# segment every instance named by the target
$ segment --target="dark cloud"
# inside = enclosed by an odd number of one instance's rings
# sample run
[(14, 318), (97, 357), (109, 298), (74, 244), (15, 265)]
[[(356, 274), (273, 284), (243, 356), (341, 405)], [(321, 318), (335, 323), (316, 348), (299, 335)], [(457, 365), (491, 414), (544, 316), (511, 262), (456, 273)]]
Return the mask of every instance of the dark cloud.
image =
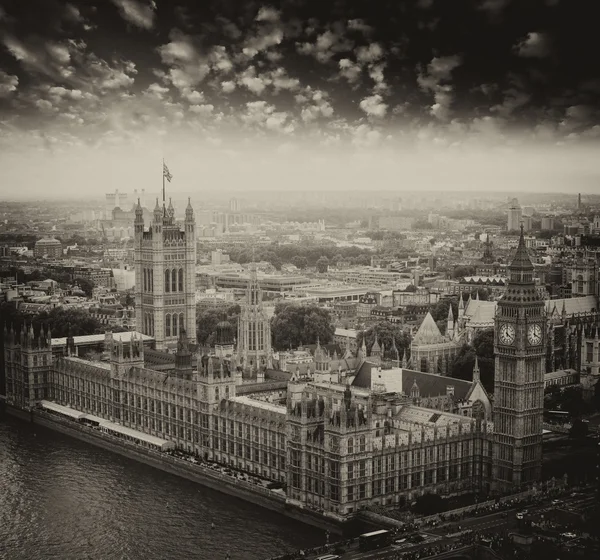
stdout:
[[(588, 57), (600, 47), (591, 5), (555, 0), (521, 2), (514, 0), (474, 0), (458, 3), (439, 0), (356, 2), (349, 0), (289, 0), (240, 2), (236, 0), (193, 1), (114, 0), (92, 4), (86, 0), (5, 0), (0, 15), (0, 118), (25, 110), (29, 119), (21, 119), (24, 130), (38, 113), (41, 122), (60, 129), (70, 122), (103, 123), (133, 122), (150, 127), (201, 127), (257, 129), (266, 134), (313, 134), (317, 124), (327, 144), (346, 138), (356, 145), (372, 145), (394, 133), (405, 134), (407, 123), (424, 137), (440, 138), (439, 130), (492, 132), (510, 124), (544, 137), (576, 134), (578, 138), (596, 138), (600, 100), (600, 72)], [(49, 137), (62, 138), (61, 134), (48, 131)]]

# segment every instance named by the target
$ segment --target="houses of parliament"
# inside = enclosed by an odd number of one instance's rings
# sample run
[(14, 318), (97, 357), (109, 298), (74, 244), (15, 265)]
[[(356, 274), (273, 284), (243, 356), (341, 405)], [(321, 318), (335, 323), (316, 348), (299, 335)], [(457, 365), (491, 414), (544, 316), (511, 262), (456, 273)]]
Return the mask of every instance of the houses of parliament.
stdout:
[(496, 314), (496, 379), (493, 405), (480, 381), (477, 363), (470, 382), (404, 368), (399, 360), (388, 364), (377, 340), (368, 357), (366, 348), (332, 357), (317, 344), (314, 371), (299, 376), (277, 369), (269, 323), (255, 271), (251, 272), (234, 349), (231, 334), (224, 326), (213, 352), (198, 351), (195, 342), (195, 218), (189, 203), (182, 223), (177, 222), (172, 205), (157, 204), (150, 224), (145, 224), (140, 204), (135, 215), (135, 249), (137, 332), (56, 339), (48, 332), (34, 333), (32, 327), (5, 331), (6, 399), (10, 407), (75, 411), (134, 436), (139, 444), (159, 447), (161, 441), (202, 458), (285, 484), (287, 500), (301, 507), (315, 508), (343, 520), (365, 506), (397, 504), (427, 492), (449, 495), (471, 492), (485, 494), (523, 488), (537, 482), (541, 477), (543, 382), (545, 367), (545, 307), (536, 290), (522, 235), (510, 271), (509, 286)]

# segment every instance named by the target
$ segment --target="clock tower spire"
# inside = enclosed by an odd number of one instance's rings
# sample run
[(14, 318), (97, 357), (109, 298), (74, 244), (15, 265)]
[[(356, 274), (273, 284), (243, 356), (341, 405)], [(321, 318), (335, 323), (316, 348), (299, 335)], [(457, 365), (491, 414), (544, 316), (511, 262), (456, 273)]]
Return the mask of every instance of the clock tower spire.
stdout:
[(499, 301), (495, 321), (495, 357), (493, 476), (495, 491), (505, 491), (520, 488), (541, 479), (543, 401), (545, 362), (545, 306), (533, 278), (534, 267), (526, 250), (522, 225), (518, 247), (509, 269), (508, 284), (503, 298)]

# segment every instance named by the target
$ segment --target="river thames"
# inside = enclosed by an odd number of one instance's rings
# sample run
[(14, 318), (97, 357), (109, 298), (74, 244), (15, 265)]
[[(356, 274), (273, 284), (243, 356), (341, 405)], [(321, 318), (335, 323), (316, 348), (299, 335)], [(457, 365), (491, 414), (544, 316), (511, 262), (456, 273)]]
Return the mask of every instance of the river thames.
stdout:
[(0, 559), (13, 560), (59, 559), (64, 560), (160, 560), (180, 558), (215, 560), (225, 559), (228, 552), (232, 560), (263, 560), (273, 556), (325, 543), (324, 532), (262, 508), (38, 426), (9, 418), (0, 419)]

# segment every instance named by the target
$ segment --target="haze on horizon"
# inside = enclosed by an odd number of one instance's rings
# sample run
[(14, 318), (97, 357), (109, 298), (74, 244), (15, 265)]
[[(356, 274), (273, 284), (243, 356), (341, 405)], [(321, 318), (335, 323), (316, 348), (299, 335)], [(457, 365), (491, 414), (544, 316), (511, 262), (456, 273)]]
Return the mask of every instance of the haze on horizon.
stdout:
[(599, 47), (591, 13), (564, 0), (543, 0), (525, 4), (511, 0), (476, 0), (458, 5), (437, 0), (410, 2), (384, 1), (361, 7), (354, 2), (339, 0), (327, 6), (317, 1), (238, 2), (219, 0), (199, 4), (191, 1), (112, 0), (93, 6), (82, 0), (29, 0), (0, 6), (0, 198), (98, 197), (111, 190), (159, 192), (163, 157), (175, 179), (168, 187), (171, 193), (258, 190), (284, 192), (294, 190), (464, 191), (471, 192), (597, 192), (600, 181), (600, 72), (585, 59)]

